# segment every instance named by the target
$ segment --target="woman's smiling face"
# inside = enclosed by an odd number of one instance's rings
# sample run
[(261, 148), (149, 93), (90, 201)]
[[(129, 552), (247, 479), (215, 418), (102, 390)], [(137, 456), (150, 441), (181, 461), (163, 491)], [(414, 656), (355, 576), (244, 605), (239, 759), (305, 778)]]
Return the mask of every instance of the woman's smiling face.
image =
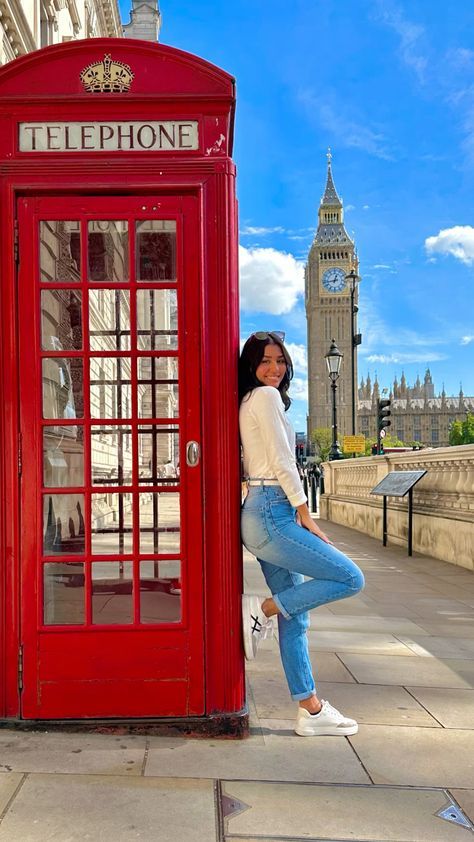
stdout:
[(278, 388), (285, 375), (287, 369), (286, 365), (286, 361), (278, 344), (269, 344), (265, 346), (263, 357), (255, 372), (258, 380), (262, 385), (271, 386)]

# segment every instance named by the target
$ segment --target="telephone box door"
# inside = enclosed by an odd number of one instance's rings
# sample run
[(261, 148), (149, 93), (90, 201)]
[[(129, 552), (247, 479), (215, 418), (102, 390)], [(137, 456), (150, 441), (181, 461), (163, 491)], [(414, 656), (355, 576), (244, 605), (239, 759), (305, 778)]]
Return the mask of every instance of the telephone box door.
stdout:
[(197, 196), (109, 196), (32, 197), (18, 200), (20, 259), (18, 291), (21, 440), (21, 636), (23, 651), (22, 718), (139, 717), (203, 714), (204, 710), (202, 508), (200, 445), (200, 358), (199, 225)]

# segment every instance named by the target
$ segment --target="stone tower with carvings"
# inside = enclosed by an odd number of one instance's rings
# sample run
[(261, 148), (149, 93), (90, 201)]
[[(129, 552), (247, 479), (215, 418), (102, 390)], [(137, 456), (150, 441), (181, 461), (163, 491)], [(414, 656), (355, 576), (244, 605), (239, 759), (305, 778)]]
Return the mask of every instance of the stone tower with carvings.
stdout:
[[(332, 395), (325, 357), (334, 338), (343, 356), (336, 395), (337, 405), (338, 438), (342, 449), (342, 436), (352, 434), (351, 319), (351, 296), (346, 276), (353, 267), (358, 272), (358, 264), (354, 243), (345, 230), (343, 204), (336, 191), (332, 174), (331, 153), (328, 152), (327, 180), (318, 213), (318, 227), (308, 257), (305, 274), (305, 292), (308, 345), (308, 436), (310, 440), (312, 430), (319, 427), (332, 428)], [(356, 414), (357, 410), (357, 358), (355, 358)], [(356, 288), (353, 305), (357, 306), (358, 292)]]

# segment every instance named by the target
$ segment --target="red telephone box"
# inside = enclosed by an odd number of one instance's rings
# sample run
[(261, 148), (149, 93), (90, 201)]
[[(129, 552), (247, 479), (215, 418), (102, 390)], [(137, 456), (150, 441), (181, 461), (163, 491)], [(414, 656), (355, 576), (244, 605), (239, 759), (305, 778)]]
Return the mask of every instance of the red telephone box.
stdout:
[(207, 62), (173, 48), (127, 39), (92, 39), (51, 47), (15, 60), (0, 70), (1, 288), (1, 606), (3, 628), (0, 715), (4, 720), (154, 719), (167, 718), (227, 733), (244, 734), (247, 722), (240, 629), (241, 557), (239, 522), (240, 496), (236, 382), (238, 331), (237, 232), (234, 165), (231, 159), (235, 95), (233, 78)]

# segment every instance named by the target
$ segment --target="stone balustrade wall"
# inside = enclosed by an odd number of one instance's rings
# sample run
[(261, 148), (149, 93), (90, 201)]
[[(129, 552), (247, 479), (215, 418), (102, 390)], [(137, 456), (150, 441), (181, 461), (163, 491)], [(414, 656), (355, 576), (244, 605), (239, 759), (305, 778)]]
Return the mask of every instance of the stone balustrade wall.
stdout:
[[(325, 494), (320, 497), (321, 517), (350, 527), (382, 539), (382, 512), (383, 498), (370, 493), (380, 480), (391, 471), (427, 470), (426, 474), (413, 489), (413, 551), (423, 553), (474, 570), (474, 445), (461, 446), (391, 454), (324, 463), (325, 481)], [(402, 498), (388, 497), (388, 542), (407, 546), (408, 534), (408, 496)]]

